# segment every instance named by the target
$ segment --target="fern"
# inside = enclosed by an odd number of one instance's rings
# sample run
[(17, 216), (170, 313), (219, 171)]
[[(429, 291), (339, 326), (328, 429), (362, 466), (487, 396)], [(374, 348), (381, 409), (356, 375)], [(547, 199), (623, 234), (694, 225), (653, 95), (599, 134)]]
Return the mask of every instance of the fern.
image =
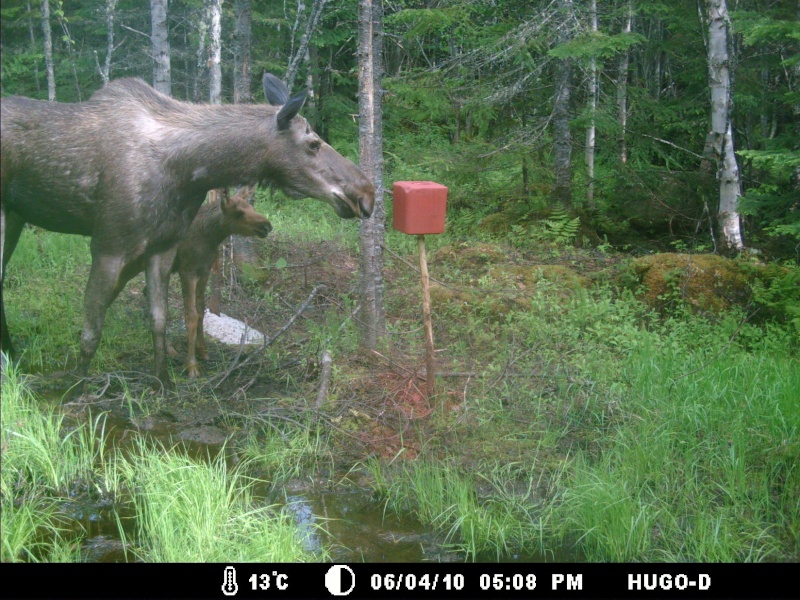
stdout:
[(575, 240), (580, 228), (580, 219), (577, 217), (571, 218), (563, 206), (559, 204), (554, 207), (549, 218), (542, 221), (545, 226), (544, 232), (542, 232), (541, 237), (546, 240), (561, 245), (566, 245), (571, 243)]

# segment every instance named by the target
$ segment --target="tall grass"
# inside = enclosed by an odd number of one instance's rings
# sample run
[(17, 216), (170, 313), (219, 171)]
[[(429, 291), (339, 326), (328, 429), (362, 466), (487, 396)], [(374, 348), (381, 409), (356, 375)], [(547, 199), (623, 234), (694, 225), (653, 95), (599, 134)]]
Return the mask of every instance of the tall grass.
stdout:
[(180, 453), (141, 443), (136, 457), (123, 464), (124, 479), (134, 492), (132, 498), (137, 521), (138, 541), (137, 556), (146, 561), (169, 562), (273, 562), (309, 560), (316, 557), (304, 551), (302, 537), (290, 516), (267, 507), (257, 507), (252, 495), (252, 481), (247, 479), (240, 469), (229, 469), (222, 454), (208, 463), (196, 461)]
[[(274, 487), (285, 483), (292, 478), (307, 477), (314, 477), (315, 473), (320, 470), (323, 462), (333, 460), (332, 453), (322, 427), (318, 425), (306, 427), (301, 425), (287, 424), (278, 425), (269, 421), (265, 427), (262, 419), (253, 419), (253, 429), (240, 451), (241, 455), (247, 458), (249, 465), (257, 471), (261, 479), (270, 483)], [(333, 464), (328, 464), (329, 469), (333, 471)]]
[[(797, 360), (784, 355), (747, 353), (718, 335), (716, 343), (707, 337), (698, 348), (682, 333), (666, 330), (659, 336), (643, 336), (643, 343), (627, 358), (622, 376), (631, 385), (623, 403), (624, 418), (616, 424), (598, 457), (583, 452), (575, 463), (563, 503), (557, 509), (558, 520), (563, 524), (561, 534), (576, 541), (589, 560), (755, 561), (780, 559), (798, 551), (797, 533), (800, 529), (800, 395), (800, 371)], [(695, 323), (694, 336), (703, 336), (703, 324)]]
[(68, 494), (72, 485), (77, 481), (92, 482), (95, 466), (104, 458), (104, 446), (102, 437), (103, 417), (99, 417), (90, 425), (79, 425), (68, 431), (63, 417), (50, 407), (42, 408), (24, 383), (16, 367), (9, 363), (4, 366), (2, 380), (2, 409), (0, 413), (2, 457), (0, 493), (2, 505), (2, 560), (72, 560), (76, 558), (78, 549), (74, 541), (63, 535), (63, 518), (58, 511), (58, 500)]
[[(444, 534), (468, 556), (505, 555), (511, 550), (529, 555), (576, 556), (595, 561), (756, 561), (793, 559), (800, 555), (800, 371), (795, 341), (782, 330), (745, 324), (741, 314), (722, 315), (716, 323), (686, 314), (659, 320), (632, 297), (602, 289), (580, 294), (559, 303), (534, 295), (530, 311), (510, 314), (505, 323), (479, 322), (474, 312), (458, 323), (458, 332), (469, 332), (462, 349), (457, 337), (448, 352), (482, 353), (482, 343), (492, 348), (492, 359), (481, 366), (485, 371), (472, 383), (463, 407), (463, 425), (456, 425), (459, 468), (430, 460), (396, 469), (373, 464), (371, 471), (391, 510), (412, 513)], [(503, 470), (504, 456), (533, 465), (550, 480), (543, 503), (538, 495), (502, 494), (503, 487), (526, 486), (526, 475)], [(492, 485), (477, 493), (478, 472)], [(442, 433), (452, 436), (453, 422)]]
[(543, 546), (531, 548), (538, 541), (542, 541), (543, 522), (532, 508), (529, 494), (500, 496), (484, 501), (478, 499), (475, 482), (457, 470), (453, 464), (427, 461), (413, 462), (388, 473), (374, 460), (367, 464), (373, 475), (377, 491), (385, 498), (387, 508), (401, 514), (413, 513), (424, 524), (444, 532), (446, 544), (464, 555), (467, 560), (482, 558), (500, 560), (522, 550), (544, 552)]

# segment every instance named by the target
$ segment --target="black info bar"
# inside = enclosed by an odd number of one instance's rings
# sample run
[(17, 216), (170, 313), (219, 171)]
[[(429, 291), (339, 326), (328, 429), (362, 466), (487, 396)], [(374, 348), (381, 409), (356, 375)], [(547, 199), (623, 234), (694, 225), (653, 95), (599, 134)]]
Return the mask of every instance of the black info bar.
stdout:
[(797, 597), (797, 564), (670, 564), (504, 563), (328, 564), (227, 563), (211, 564), (134, 564), (0, 564), (0, 587), (4, 598), (274, 598), (556, 598), (766, 598)]

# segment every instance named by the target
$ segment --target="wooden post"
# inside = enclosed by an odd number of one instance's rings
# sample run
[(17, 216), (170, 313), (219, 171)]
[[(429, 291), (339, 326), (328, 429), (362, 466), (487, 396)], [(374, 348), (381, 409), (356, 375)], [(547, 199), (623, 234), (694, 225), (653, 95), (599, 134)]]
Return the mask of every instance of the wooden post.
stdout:
[(434, 346), (432, 324), (430, 296), (429, 275), (427, 265), (425, 242), (425, 236), (421, 234), (417, 236), (418, 242), (421, 279), (423, 296), (423, 318), (426, 331), (426, 365), (427, 373), (426, 377), (428, 398), (432, 398), (435, 394), (435, 380), (436, 372), (434, 362)]

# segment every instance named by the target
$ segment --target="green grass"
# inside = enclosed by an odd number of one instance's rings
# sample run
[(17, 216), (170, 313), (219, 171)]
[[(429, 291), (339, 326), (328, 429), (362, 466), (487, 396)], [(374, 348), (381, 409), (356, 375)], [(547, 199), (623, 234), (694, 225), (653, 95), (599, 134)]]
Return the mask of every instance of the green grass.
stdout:
[[(800, 371), (796, 333), (778, 323), (750, 324), (735, 310), (711, 321), (677, 310), (665, 317), (653, 313), (631, 294), (602, 285), (561, 295), (558, 285), (538, 282), (527, 309), (501, 306), (491, 287), (452, 267), (437, 263), (432, 276), (458, 285), (481, 286), (485, 293), (473, 306), (442, 302), (434, 306), (436, 342), (449, 369), (475, 373), (468, 379), (442, 379), (440, 391), (458, 410), (436, 411), (430, 421), (413, 424), (420, 439), (418, 460), (388, 465), (372, 459), (367, 464), (388, 510), (414, 515), (466, 558), (493, 560), (514, 555), (612, 561), (739, 561), (796, 560), (800, 555)], [(2, 434), (2, 560), (68, 560), (76, 557), (75, 536), (66, 534), (58, 500), (79, 480), (100, 493), (118, 493), (134, 507), (136, 526), (129, 557), (147, 560), (312, 560), (290, 518), (256, 499), (244, 469), (255, 469), (274, 486), (311, 473), (336, 470), (339, 444), (349, 452), (354, 442), (331, 427), (244, 419), (236, 423), (250, 434), (241, 452), (246, 462), (232, 471), (220, 458), (199, 463), (174, 450), (139, 446), (127, 457), (108, 455), (101, 442), (102, 418), (73, 429), (24, 386), (16, 370), (8, 368), (3, 379)], [(26, 231), (9, 272), (7, 303), (12, 330), (26, 352), (23, 367), (39, 370), (64, 370), (77, 353), (88, 253), (81, 237)], [(282, 235), (315, 240), (337, 239), (350, 249), (357, 247), (357, 223), (339, 220), (322, 202), (268, 199), (262, 192), (258, 205)], [(123, 294), (110, 310), (94, 370), (124, 369), (132, 352), (149, 365), (150, 339), (141, 306)], [(401, 275), (387, 286), (391, 336), (389, 346), (399, 362), (422, 351), (418, 311), (404, 291), (418, 288), (417, 274), (394, 262)], [(327, 411), (343, 417), (342, 432), (360, 431), (364, 422), (347, 420), (352, 401), (379, 414), (381, 398), (363, 397), (376, 388), (348, 389), (349, 362), (338, 360)], [(340, 325), (353, 306), (303, 325), (301, 337), (333, 344), (342, 358), (355, 351), (356, 335)], [(286, 380), (286, 392), (313, 398), (317, 386), (285, 368), (275, 379)], [(386, 245), (405, 256), (416, 254), (415, 239), (389, 230)], [(448, 234), (430, 237), (429, 247), (451, 242)], [(122, 375), (123, 396), (135, 412)]]
[(240, 454), (248, 460), (250, 467), (258, 471), (261, 480), (268, 482), (274, 487), (281, 485), (293, 478), (312, 477), (319, 471), (334, 468), (330, 463), (333, 459), (326, 435), (321, 426), (311, 424), (307, 427), (303, 425), (288, 424), (261, 419), (253, 419), (251, 432), (246, 441), (241, 447)]
[[(742, 315), (733, 312), (713, 322), (688, 314), (660, 321), (632, 297), (596, 289), (561, 302), (535, 298), (530, 311), (511, 313), (503, 323), (487, 321), (478, 309), (461, 317), (457, 329), (449, 330), (448, 352), (468, 363), (470, 355), (490, 356), (471, 383), (461, 423), (441, 422), (442, 441), (431, 446), (430, 457), (446, 447), (455, 460), (412, 463), (400, 469), (372, 464), (371, 471), (391, 510), (411, 512), (440, 531), (469, 558), (493, 553), (579, 557), (593, 561), (754, 561), (795, 559), (800, 553), (800, 371), (795, 342), (786, 330), (742, 324)], [(509, 462), (533, 465), (547, 481), (545, 502), (536, 494), (503, 493), (531, 482), (531, 475), (502, 469)], [(482, 479), (492, 483), (488, 486), (475, 486)]]
[(22, 380), (17, 369), (11, 365), (5, 365), (2, 379), (2, 434), (0, 438), (2, 449), (2, 461), (0, 494), (2, 506), (2, 561), (30, 560), (35, 561), (56, 561), (75, 560), (78, 551), (73, 535), (69, 535), (63, 526), (65, 520), (58, 510), (59, 500), (67, 497), (73, 484), (78, 481), (93, 482), (93, 468), (104, 458), (104, 445), (102, 439), (103, 417), (97, 417), (93, 422), (68, 429), (63, 416), (58, 414), (53, 408), (41, 407)]
[(81, 536), (61, 509), (68, 498), (75, 499), (75, 494), (111, 495), (118, 503), (126, 501), (133, 506), (136, 535), (130, 540), (120, 519), (118, 526), (130, 559), (138, 558), (149, 561), (234, 561), (271, 562), (322, 559), (325, 555), (312, 555), (303, 549), (303, 539), (291, 515), (263, 506), (263, 500), (253, 497), (253, 481), (245, 475), (245, 462), (237, 469), (228, 469), (223, 453), (208, 462), (197, 462), (176, 449), (153, 447), (142, 441), (124, 454), (105, 450), (102, 416), (70, 428), (54, 408), (48, 407), (33, 395), (13, 365), (5, 366), (2, 382), (2, 509), (2, 561), (79, 561)]
[(267, 507), (257, 506), (252, 493), (253, 481), (246, 477), (241, 469), (228, 469), (223, 453), (208, 463), (196, 461), (177, 452), (158, 447), (150, 448), (142, 442), (136, 457), (123, 465), (127, 486), (136, 490), (132, 499), (135, 510), (139, 543), (135, 553), (141, 560), (161, 562), (278, 562), (318, 559), (304, 550), (301, 537), (291, 516)]
[[(501, 560), (523, 547), (528, 551), (542, 552), (543, 547), (533, 548), (529, 545), (541, 540), (543, 524), (531, 509), (530, 494), (500, 494), (487, 501), (479, 500), (474, 482), (451, 464), (439, 462), (418, 461), (387, 472), (376, 460), (367, 464), (375, 481), (376, 489), (386, 501), (386, 508), (400, 514), (413, 513), (420, 522), (444, 533), (446, 544), (469, 560), (482, 559)], [(501, 478), (493, 478), (494, 483), (500, 482)]]

